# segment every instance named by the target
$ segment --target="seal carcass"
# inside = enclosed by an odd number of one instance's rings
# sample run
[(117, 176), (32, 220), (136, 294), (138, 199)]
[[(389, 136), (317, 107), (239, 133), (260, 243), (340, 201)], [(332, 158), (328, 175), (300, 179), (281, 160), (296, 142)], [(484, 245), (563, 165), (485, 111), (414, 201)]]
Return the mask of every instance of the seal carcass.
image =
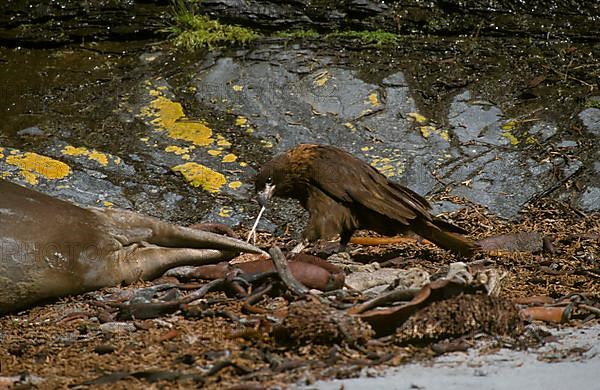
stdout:
[(45, 299), (80, 293), (108, 286), (155, 278), (170, 268), (182, 265), (199, 265), (213, 263), (229, 259), (240, 252), (265, 253), (259, 249), (243, 241), (213, 233), (173, 225), (151, 217), (124, 210), (103, 208), (85, 208), (0, 179), (0, 314), (22, 309)]

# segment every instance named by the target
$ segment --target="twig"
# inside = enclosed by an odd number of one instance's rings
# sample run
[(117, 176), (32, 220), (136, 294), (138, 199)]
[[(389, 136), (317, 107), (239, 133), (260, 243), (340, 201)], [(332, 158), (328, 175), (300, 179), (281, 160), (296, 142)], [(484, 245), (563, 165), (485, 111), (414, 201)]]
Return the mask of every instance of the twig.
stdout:
[(256, 303), (265, 295), (272, 291), (274, 285), (270, 284), (264, 288), (259, 291), (252, 294), (248, 296), (244, 299), (243, 308), (247, 311), (251, 313), (260, 314), (265, 314), (269, 313), (269, 311), (253, 305)]
[(214, 289), (222, 286), (227, 281), (224, 279), (216, 279), (206, 284), (197, 290), (183, 298), (168, 302), (125, 303), (115, 303), (109, 302), (108, 305), (117, 308), (119, 311), (118, 318), (123, 320), (135, 318), (139, 320), (144, 319), (156, 318), (177, 311), (183, 304), (187, 304), (193, 301), (201, 298), (206, 294)]
[(256, 230), (259, 222), (262, 215), (266, 209), (266, 207), (262, 206), (251, 230), (248, 235), (247, 240), (248, 243), (252, 237), (253, 241), (254, 246), (256, 242)]
[(600, 316), (600, 309), (586, 304), (579, 304), (578, 307), (588, 311), (596, 315), (596, 316)]
[(228, 281), (224, 278), (216, 279), (207, 283), (203, 286), (197, 290), (191, 293), (179, 301), (182, 304), (187, 304), (201, 298), (209, 292), (215, 289), (220, 287)]
[(361, 304), (357, 305), (350, 309), (351, 314), (359, 314), (370, 309), (380, 306), (386, 305), (400, 300), (403, 301), (409, 301), (414, 298), (421, 289), (415, 289), (399, 288), (401, 289), (396, 289), (390, 292), (384, 293), (372, 299)]
[(270, 256), (277, 271), (282, 281), (288, 289), (297, 295), (302, 296), (307, 294), (309, 290), (306, 286), (302, 285), (292, 274), (288, 267), (287, 261), (278, 246), (273, 246), (269, 251)]

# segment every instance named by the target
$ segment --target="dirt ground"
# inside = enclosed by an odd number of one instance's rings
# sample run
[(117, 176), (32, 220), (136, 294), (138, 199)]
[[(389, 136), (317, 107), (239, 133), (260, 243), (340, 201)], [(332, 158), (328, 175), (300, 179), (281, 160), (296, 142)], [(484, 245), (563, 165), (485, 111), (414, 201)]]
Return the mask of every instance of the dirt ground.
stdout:
[[(317, 380), (354, 377), (367, 367), (376, 370), (429, 359), (441, 351), (436, 347), (443, 338), (443, 331), (425, 343), (407, 343), (397, 336), (374, 338), (367, 325), (347, 316), (341, 308), (365, 300), (360, 294), (330, 296), (329, 300), (300, 299), (287, 292), (273, 293), (254, 304), (245, 306), (243, 300), (218, 291), (210, 293), (192, 307), (152, 319), (117, 321), (114, 312), (98, 300), (151, 284), (140, 284), (133, 286), (115, 288), (64, 299), (13, 315), (0, 317), (0, 388), (18, 381), (14, 388), (109, 388), (188, 388), (198, 386), (209, 388), (282, 388), (290, 384), (310, 384)], [(504, 233), (534, 231), (541, 232), (553, 245), (540, 253), (480, 254), (475, 260), (486, 260), (485, 265), (507, 275), (501, 281), (500, 300), (510, 302), (517, 298), (540, 296), (554, 298), (571, 297), (571, 301), (584, 302), (593, 309), (586, 310), (576, 303), (565, 324), (544, 324), (571, 328), (598, 322), (600, 303), (600, 220), (598, 215), (586, 215), (557, 202), (539, 202), (526, 210), (520, 223), (508, 223), (486, 214), (483, 209), (469, 206), (448, 216), (452, 221), (467, 229), (478, 239)], [(415, 242), (375, 247), (350, 247), (354, 258), (379, 262), (388, 267), (419, 267), (433, 274), (443, 273), (448, 264), (459, 259), (426, 243)], [(491, 334), (492, 345), (514, 348), (536, 347), (545, 342), (543, 331), (538, 331), (535, 322), (523, 331), (505, 335)], [(448, 317), (444, 307), (452, 301), (436, 302), (439, 316), (433, 323), (460, 321), (461, 315)], [(335, 317), (359, 326), (352, 329), (350, 336), (337, 328), (331, 329), (329, 319)], [(261, 234), (258, 244), (266, 247), (276, 242), (284, 248), (288, 240)], [(464, 335), (452, 335), (467, 345), (484, 330), (476, 326)], [(278, 336), (276, 326), (286, 315), (289, 326), (294, 321), (295, 330), (288, 327), (286, 338)], [(430, 321), (436, 314), (430, 306), (419, 310), (429, 310), (427, 317), (414, 315), (420, 321)], [(177, 289), (187, 294), (191, 285), (182, 283)], [(488, 313), (492, 318), (503, 313)]]

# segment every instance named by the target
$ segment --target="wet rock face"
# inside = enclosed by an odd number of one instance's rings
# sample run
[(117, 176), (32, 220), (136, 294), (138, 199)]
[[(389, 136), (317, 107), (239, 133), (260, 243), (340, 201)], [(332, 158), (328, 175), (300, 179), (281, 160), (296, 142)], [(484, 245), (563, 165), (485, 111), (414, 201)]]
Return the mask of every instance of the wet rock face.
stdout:
[[(589, 23), (589, 18), (598, 15), (598, 6), (595, 2), (555, 1), (516, 2), (512, 1), (432, 1), (414, 0), (392, 1), (370, 0), (321, 1), (301, 0), (288, 1), (242, 0), (208, 0), (200, 2), (183, 2), (189, 7), (199, 7), (199, 11), (224, 22), (241, 24), (262, 30), (313, 29), (323, 31), (352, 30), (379, 30), (412, 34), (417, 33), (449, 35), (470, 34), (474, 31), (496, 35), (511, 35), (515, 31), (533, 36), (552, 34), (579, 37), (593, 37), (600, 33), (597, 23)], [(12, 46), (50, 47), (96, 40), (132, 40), (165, 37), (164, 27), (169, 23), (172, 2), (168, 0), (91, 0), (78, 2), (66, 0), (8, 0), (0, 3), (0, 42)]]
[(343, 1), (317, 1), (299, 0), (287, 2), (267, 1), (255, 1), (208, 0), (202, 2), (202, 9), (215, 18), (234, 20), (241, 23), (258, 25), (263, 27), (279, 29), (300, 28), (315, 28), (331, 30), (337, 29), (349, 22), (360, 23), (358, 19), (379, 16), (390, 8), (384, 1), (359, 0)]
[[(495, 214), (514, 220), (525, 203), (548, 195), (590, 212), (599, 209), (600, 112), (587, 90), (595, 81), (587, 70), (597, 65), (598, 45), (482, 37), (474, 42), (437, 36), (431, 39), (400, 38), (393, 47), (367, 46), (356, 41), (265, 38), (246, 48), (218, 51), (193, 57), (169, 54), (170, 47), (155, 48), (94, 42), (93, 46), (66, 50), (5, 50), (0, 80), (5, 87), (0, 138), (0, 168), (9, 179), (38, 186), (42, 191), (86, 205), (123, 207), (179, 222), (210, 221), (250, 225), (256, 213), (252, 181), (257, 169), (273, 155), (302, 142), (331, 144), (345, 149), (373, 165), (388, 177), (426, 196), (447, 193), (485, 206)], [(394, 10), (404, 2), (353, 1), (337, 2), (271, 2), (205, 1), (202, 5), (220, 19), (241, 7), (256, 27), (285, 12), (309, 23), (349, 23), (346, 27), (363, 28), (351, 20), (365, 22)], [(287, 222), (301, 230), (307, 217), (292, 202), (269, 211), (262, 227), (271, 231)], [(90, 14), (104, 7), (116, 7), (131, 18), (139, 2), (88, 2)], [(29, 2), (9, 2), (1, 5), (18, 11), (3, 26), (11, 30), (28, 16), (21, 11)], [(434, 206), (437, 213), (462, 207), (462, 202), (447, 198)], [(429, 9), (419, 1), (410, 5)]]
[(593, 136), (600, 137), (600, 108), (587, 108), (579, 113), (579, 117), (588, 132)]
[[(525, 127), (517, 120), (510, 119), (498, 106), (464, 89), (450, 100), (445, 128), (420, 114), (403, 71), (396, 71), (376, 82), (366, 82), (356, 71), (339, 63), (339, 59), (298, 47), (287, 48), (277, 45), (269, 45), (247, 53), (242, 61), (231, 56), (205, 62), (195, 79), (198, 103), (220, 110), (226, 109), (243, 119), (247, 131), (261, 139), (266, 151), (281, 152), (299, 143), (326, 143), (346, 149), (370, 163), (389, 177), (423, 194), (429, 194), (446, 188), (452, 194), (486, 206), (497, 215), (510, 219), (517, 218), (521, 207), (527, 202), (556, 189), (561, 183), (577, 174), (585, 165), (593, 162), (593, 158), (585, 158), (580, 143), (562, 138), (555, 123), (547, 121), (536, 121)], [(567, 196), (586, 209), (597, 210), (594, 185), (581, 193)], [(556, 152), (552, 158), (532, 149), (537, 144), (564, 152), (569, 151), (569, 159)], [(584, 111), (582, 115), (589, 123), (590, 132), (594, 131), (593, 113)]]
[(426, 193), (434, 186), (435, 180), (430, 174), (437, 162), (428, 157), (449, 146), (447, 135), (437, 133), (433, 129), (429, 140), (415, 130), (414, 121), (409, 114), (416, 113), (416, 106), (402, 72), (395, 73), (384, 79), (380, 85), (366, 82), (359, 77), (356, 71), (342, 67), (332, 66), (333, 58), (316, 56), (311, 50), (285, 50), (275, 45), (249, 53), (247, 61), (239, 62), (233, 58), (220, 58), (212, 65), (206, 64), (205, 69), (196, 78), (198, 103), (218, 109), (223, 109), (219, 102), (225, 102), (232, 112), (247, 121), (247, 130), (261, 139), (267, 153), (279, 153), (299, 143), (322, 143), (335, 145), (348, 150), (369, 162), (390, 177), (403, 181), (421, 193)]
[[(112, 85), (53, 97), (50, 113), (75, 111), (68, 116), (47, 114), (45, 126), (30, 120), (18, 128), (7, 128), (10, 141), (18, 147), (0, 149), (0, 168), (13, 180), (38, 186), (42, 191), (85, 205), (127, 208), (176, 221), (207, 221), (250, 225), (256, 213), (252, 181), (258, 167), (274, 155), (300, 143), (324, 143), (344, 148), (373, 165), (388, 177), (428, 197), (442, 191), (487, 207), (492, 213), (514, 220), (525, 203), (546, 196), (556, 197), (588, 212), (599, 210), (600, 173), (597, 125), (600, 121), (598, 108), (575, 108), (580, 134), (567, 131), (569, 124), (525, 110), (526, 121), (514, 116), (487, 97), (497, 92), (477, 85), (456, 88), (437, 104), (422, 100), (423, 89), (435, 87), (414, 84), (424, 65), (411, 66), (411, 57), (387, 54), (384, 58), (349, 55), (348, 51), (272, 39), (249, 50), (210, 54), (174, 73), (185, 74), (185, 81), (163, 78), (164, 70), (179, 64), (163, 53), (136, 54), (128, 70), (137, 77), (121, 79), (108, 72)], [(301, 232), (307, 216), (293, 203), (284, 202), (267, 213), (261, 228), (286, 230), (286, 222)], [(445, 200), (434, 206), (437, 213), (455, 209), (462, 205)], [(81, 100), (91, 104), (87, 111), (77, 112)], [(40, 109), (28, 98), (28, 109), (35, 112)], [(535, 107), (553, 104), (553, 99), (537, 102)], [(571, 108), (564, 108), (563, 116), (570, 116)], [(104, 73), (87, 75), (106, 79)], [(64, 57), (71, 65), (73, 53)], [(37, 152), (32, 155), (17, 146)], [(213, 122), (205, 118), (224, 118)], [(452, 73), (451, 65), (444, 74)]]
[(454, 34), (468, 33), (477, 30), (494, 34), (510, 34), (514, 31), (521, 33), (539, 34), (547, 32), (547, 26), (551, 24), (556, 33), (594, 36), (599, 30), (595, 26), (591, 30), (578, 27), (574, 20), (585, 22), (586, 18), (598, 14), (598, 6), (587, 2), (563, 1), (542, 2), (486, 1), (424, 1), (420, 0), (396, 1), (363, 0), (335, 1), (321, 1), (299, 0), (285, 2), (258, 0), (208, 0), (201, 3), (201, 10), (215, 18), (266, 29), (305, 29), (309, 28), (329, 31), (350, 29), (381, 30), (406, 33), (422, 32), (429, 33)]
[(167, 16), (169, 1), (148, 2), (125, 0), (94, 0), (80, 1), (58, 0), (26, 1), (8, 0), (0, 3), (0, 42), (10, 45), (20, 46), (51, 47), (77, 42), (96, 40), (119, 40), (144, 39), (165, 35), (159, 29), (163, 26)]

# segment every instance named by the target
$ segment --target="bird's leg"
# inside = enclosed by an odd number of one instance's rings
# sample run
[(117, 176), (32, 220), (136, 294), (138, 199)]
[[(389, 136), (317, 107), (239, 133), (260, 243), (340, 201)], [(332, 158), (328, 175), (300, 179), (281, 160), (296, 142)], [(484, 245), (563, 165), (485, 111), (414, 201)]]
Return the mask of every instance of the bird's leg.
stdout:
[(339, 245), (338, 252), (346, 252), (347, 250), (347, 246), (354, 232), (355, 231), (343, 230), (341, 234), (340, 235), (340, 241)]

